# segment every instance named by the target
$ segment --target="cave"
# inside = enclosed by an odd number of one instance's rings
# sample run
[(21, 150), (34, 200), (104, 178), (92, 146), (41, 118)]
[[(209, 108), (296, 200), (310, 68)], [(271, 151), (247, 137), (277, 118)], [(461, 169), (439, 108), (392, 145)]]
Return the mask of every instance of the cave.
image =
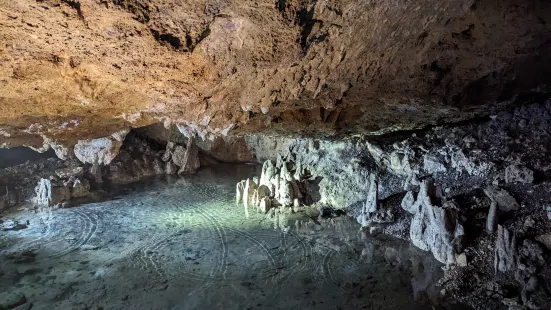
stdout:
[(90, 0), (0, 0), (0, 283), (0, 309), (551, 309), (551, 106), (551, 2), (526, 0), (359, 1), (355, 0), (256, 1)]

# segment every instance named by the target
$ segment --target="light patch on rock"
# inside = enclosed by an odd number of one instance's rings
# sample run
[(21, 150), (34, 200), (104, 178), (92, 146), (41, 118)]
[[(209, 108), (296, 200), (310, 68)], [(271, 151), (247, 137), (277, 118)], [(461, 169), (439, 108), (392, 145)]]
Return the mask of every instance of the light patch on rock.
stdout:
[(78, 141), (74, 148), (74, 155), (83, 163), (88, 163), (92, 164), (97, 163), (104, 165), (108, 165), (117, 156), (122, 145), (122, 140), (117, 140), (121, 139), (121, 135), (117, 135), (117, 138), (113, 137), (113, 136), (89, 140), (78, 140)]
[(425, 154), (423, 158), (424, 168), (424, 170), (431, 174), (439, 172), (444, 172), (446, 171), (446, 167), (434, 156), (427, 154)]

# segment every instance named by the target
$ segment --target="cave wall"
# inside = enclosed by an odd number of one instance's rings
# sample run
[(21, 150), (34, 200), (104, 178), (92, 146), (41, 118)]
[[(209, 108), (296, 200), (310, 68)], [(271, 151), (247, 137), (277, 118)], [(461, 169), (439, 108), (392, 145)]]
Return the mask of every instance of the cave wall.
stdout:
[(550, 77), (548, 64), (551, 6), (547, 1), (510, 0), (502, 1), (449, 0), (421, 3), (414, 1), (293, 0), (249, 2), (240, 0), (218, 1), (125, 0), (119, 1), (79, 0), (12, 1), (2, 0), (0, 4), (0, 40), (4, 43), (0, 51), (0, 146), (29, 145), (39, 149), (49, 142), (72, 146), (76, 141), (108, 136), (112, 133), (162, 121), (209, 134), (270, 132), (326, 134), (404, 129), (486, 115), (526, 90), (544, 91)]

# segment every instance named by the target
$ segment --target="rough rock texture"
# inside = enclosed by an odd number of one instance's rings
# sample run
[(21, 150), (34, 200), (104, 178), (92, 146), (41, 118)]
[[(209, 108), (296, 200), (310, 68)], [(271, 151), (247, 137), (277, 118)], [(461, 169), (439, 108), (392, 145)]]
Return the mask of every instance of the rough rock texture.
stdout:
[(417, 1), (291, 0), (249, 2), (238, 0), (218, 1), (124, 0), (120, 1), (2, 0), (0, 4), (0, 123), (0, 145), (30, 145), (40, 149), (46, 140), (70, 146), (77, 141), (100, 138), (120, 130), (161, 121), (202, 133), (255, 132), (262, 130), (294, 132), (359, 132), (398, 129), (459, 120), (490, 113), (494, 102), (508, 103), (524, 90), (543, 92), (550, 79), (549, 42), (551, 31), (551, 6), (547, 1), (510, 0), (500, 1), (444, 0), (421, 4)]

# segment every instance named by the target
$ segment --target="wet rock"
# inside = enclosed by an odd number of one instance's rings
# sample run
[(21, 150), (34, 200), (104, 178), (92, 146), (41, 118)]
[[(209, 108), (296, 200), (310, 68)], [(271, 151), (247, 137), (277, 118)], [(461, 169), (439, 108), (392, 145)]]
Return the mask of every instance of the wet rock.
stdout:
[(21, 305), (25, 304), (27, 301), (25, 295), (21, 293), (17, 292), (4, 292), (0, 293), (0, 309), (12, 309)]
[(534, 172), (528, 168), (524, 166), (518, 165), (509, 165), (505, 170), (505, 183), (533, 183), (534, 179)]
[(239, 202), (243, 201), (244, 196), (244, 192), (246, 183), (246, 181), (241, 181), (236, 184), (236, 203), (241, 203)]
[(271, 201), (268, 197), (264, 197), (260, 199), (260, 201), (259, 208), (261, 212), (265, 214), (269, 212), (271, 208)]
[(498, 207), (500, 211), (506, 212), (518, 210), (520, 207), (515, 198), (511, 196), (508, 192), (502, 189), (497, 188), (493, 186), (489, 186), (484, 189), (485, 194), (493, 201), (496, 201)]
[(414, 195), (412, 191), (408, 191), (405, 195), (401, 203), (401, 205), (402, 209), (412, 214), (418, 213), (418, 209), (420, 205), (416, 205), (415, 203), (415, 199)]
[(266, 160), (268, 161), (265, 161), (262, 167), (261, 177), (260, 178), (259, 185), (263, 185), (270, 186), (271, 182), (271, 181), (274, 177), (276, 173), (276, 169), (273, 164), (271, 160)]
[(367, 199), (364, 203), (360, 214), (356, 220), (364, 227), (369, 225), (371, 219), (378, 210), (378, 183), (372, 175), (370, 182), (369, 190)]
[(103, 182), (103, 178), (101, 166), (97, 163), (94, 163), (90, 170), (90, 174), (92, 177), (94, 182), (98, 184), (102, 184)]
[(166, 174), (171, 175), (177, 173), (177, 169), (178, 170), (174, 163), (171, 161), (167, 161), (165, 165), (165, 170)]
[(486, 222), (486, 231), (488, 234), (492, 234), (495, 232), (497, 225), (497, 219), (498, 221), (497, 214), (497, 202), (495, 201), (491, 201), (491, 202)]
[(516, 238), (510, 233), (508, 229), (498, 224), (498, 228), (497, 230), (498, 234), (495, 247), (494, 263), (494, 267), (496, 274), (498, 271), (502, 272), (513, 271), (516, 267), (515, 258), (516, 260)]
[(287, 207), (292, 205), (293, 203), (293, 188), (291, 182), (288, 181), (282, 178), (283, 179), (280, 179), (279, 189), (278, 202), (283, 206)]
[(162, 161), (167, 162), (171, 160), (172, 158), (173, 153), (176, 146), (175, 143), (169, 141), (167, 143), (165, 151), (162, 157), (161, 156)]
[(172, 161), (175, 165), (179, 167), (183, 167), (185, 164), (186, 149), (182, 146), (180, 145), (178, 145), (174, 147), (174, 150), (171, 157)]
[(257, 185), (253, 180), (249, 179), (247, 179), (245, 183), (245, 186), (243, 196), (243, 202), (245, 207), (253, 206), (253, 197), (255, 190), (256, 192)]

